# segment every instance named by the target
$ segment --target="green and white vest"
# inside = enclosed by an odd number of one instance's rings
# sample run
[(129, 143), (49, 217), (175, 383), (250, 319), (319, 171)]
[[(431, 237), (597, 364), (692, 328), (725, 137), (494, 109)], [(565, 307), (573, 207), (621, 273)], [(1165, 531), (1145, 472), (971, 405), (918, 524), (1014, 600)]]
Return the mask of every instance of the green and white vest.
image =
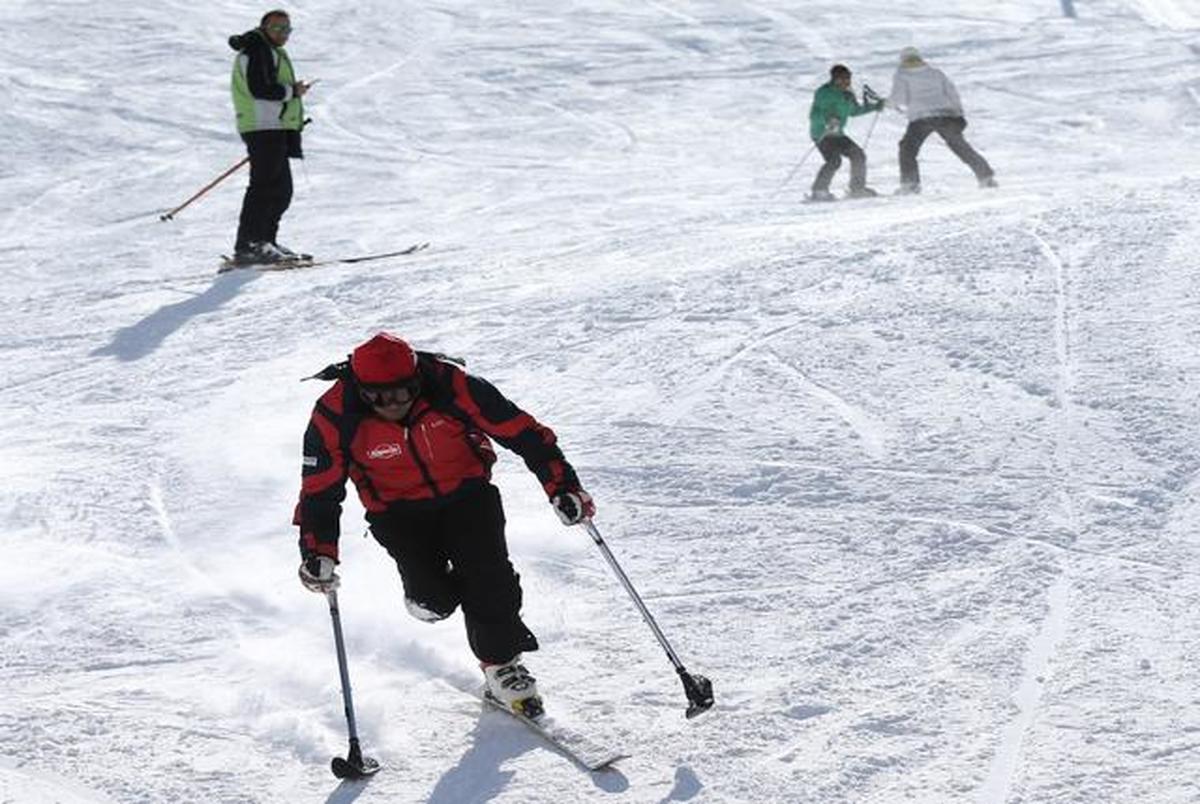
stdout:
[[(242, 51), (235, 57), (232, 73), (231, 88), (239, 133), (267, 130), (301, 130), (303, 118), (303, 105), (301, 98), (293, 97), (285, 101), (265, 100), (254, 97), (250, 92), (245, 72), (250, 58)], [(290, 58), (284, 48), (272, 46), (268, 41), (277, 70), (278, 83), (288, 88), (288, 95), (296, 79)]]

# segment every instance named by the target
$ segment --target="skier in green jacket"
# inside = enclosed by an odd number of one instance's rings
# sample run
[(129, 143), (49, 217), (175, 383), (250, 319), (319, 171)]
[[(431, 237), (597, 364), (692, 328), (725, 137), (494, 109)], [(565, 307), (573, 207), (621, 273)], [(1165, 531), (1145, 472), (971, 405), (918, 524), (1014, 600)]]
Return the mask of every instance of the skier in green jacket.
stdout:
[(828, 188), (844, 157), (848, 157), (851, 163), (851, 174), (848, 197), (855, 198), (876, 196), (877, 192), (866, 185), (866, 154), (843, 130), (848, 118), (880, 110), (883, 106), (882, 100), (859, 104), (851, 89), (851, 72), (845, 65), (837, 64), (830, 69), (831, 80), (817, 89), (810, 110), (810, 134), (825, 161), (812, 186), (810, 199), (814, 201), (832, 201), (836, 199)]

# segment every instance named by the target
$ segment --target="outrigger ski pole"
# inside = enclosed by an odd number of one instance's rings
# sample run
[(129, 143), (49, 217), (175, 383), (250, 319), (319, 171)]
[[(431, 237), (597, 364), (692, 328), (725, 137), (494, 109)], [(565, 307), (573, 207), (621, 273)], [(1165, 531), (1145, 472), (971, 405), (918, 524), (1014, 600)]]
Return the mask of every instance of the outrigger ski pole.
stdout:
[(348, 755), (345, 759), (335, 756), (331, 761), (331, 771), (338, 779), (359, 779), (371, 776), (380, 770), (381, 766), (375, 759), (362, 756), (359, 740), (357, 734), (348, 670), (336, 590), (330, 590), (325, 593), (328, 601), (333, 625), (345, 712), (349, 734), (349, 748)]
[(712, 708), (714, 700), (711, 682), (705, 676), (689, 674), (667, 641), (661, 630), (630, 582), (590, 518), (586, 518), (582, 521), (587, 531), (634, 602), (644, 619), (667, 654), (681, 680), (689, 702), (686, 717), (690, 719)]

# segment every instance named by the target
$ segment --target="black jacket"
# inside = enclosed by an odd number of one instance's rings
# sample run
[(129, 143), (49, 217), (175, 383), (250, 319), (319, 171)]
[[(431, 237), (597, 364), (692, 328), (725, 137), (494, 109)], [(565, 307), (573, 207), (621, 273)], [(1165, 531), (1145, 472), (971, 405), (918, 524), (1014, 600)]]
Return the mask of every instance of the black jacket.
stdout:
[(246, 54), (248, 58), (246, 74), (248, 88), (254, 97), (265, 100), (282, 101), (287, 95), (286, 89), (278, 80), (278, 72), (273, 50), (273, 46), (259, 29), (253, 29), (243, 34), (231, 36), (228, 41), (233, 50)]

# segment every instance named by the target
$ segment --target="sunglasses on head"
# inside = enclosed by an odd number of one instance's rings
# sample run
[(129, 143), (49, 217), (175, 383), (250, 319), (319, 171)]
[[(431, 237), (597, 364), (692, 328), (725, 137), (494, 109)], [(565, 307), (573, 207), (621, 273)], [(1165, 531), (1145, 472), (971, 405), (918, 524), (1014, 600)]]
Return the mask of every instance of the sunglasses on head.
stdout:
[(404, 383), (382, 386), (360, 386), (359, 391), (361, 398), (373, 407), (384, 407), (406, 403), (415, 398), (419, 389), (419, 382), (415, 379)]

